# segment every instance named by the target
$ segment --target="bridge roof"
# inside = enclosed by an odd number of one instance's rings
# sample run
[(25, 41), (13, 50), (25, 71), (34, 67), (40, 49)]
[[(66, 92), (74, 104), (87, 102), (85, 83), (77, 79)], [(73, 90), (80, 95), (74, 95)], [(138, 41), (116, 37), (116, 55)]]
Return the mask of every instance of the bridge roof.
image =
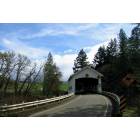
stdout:
[(93, 66), (87, 66), (77, 72), (71, 75), (68, 80), (69, 81), (76, 75), (77, 75), (83, 71), (88, 70), (86, 69), (90, 69), (98, 75), (102, 77), (103, 77), (103, 74), (100, 73), (93, 68)]

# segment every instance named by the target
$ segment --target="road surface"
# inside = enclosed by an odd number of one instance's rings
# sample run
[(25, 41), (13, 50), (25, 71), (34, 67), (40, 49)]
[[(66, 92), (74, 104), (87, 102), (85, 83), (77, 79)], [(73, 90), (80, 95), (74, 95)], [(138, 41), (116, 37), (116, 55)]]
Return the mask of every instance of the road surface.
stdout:
[(105, 116), (111, 116), (111, 110), (112, 106), (110, 101), (107, 97), (100, 95), (92, 94), (94, 95), (75, 95), (75, 98), (71, 100), (66, 103), (59, 105), (50, 109), (45, 110), (31, 115), (33, 117), (37, 116), (40, 117), (46, 117), (44, 116), (53, 117), (82, 117)]

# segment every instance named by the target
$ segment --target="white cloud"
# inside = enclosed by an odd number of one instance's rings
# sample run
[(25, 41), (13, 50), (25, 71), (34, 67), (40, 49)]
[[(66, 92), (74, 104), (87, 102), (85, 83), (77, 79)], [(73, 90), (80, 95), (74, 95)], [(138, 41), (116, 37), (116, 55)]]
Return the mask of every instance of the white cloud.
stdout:
[(48, 55), (49, 50), (46, 48), (37, 48), (30, 46), (27, 45), (23, 43), (18, 40), (11, 40), (4, 38), (3, 38), (1, 42), (2, 42), (2, 44), (5, 48), (6, 50), (15, 51), (17, 53), (19, 53), (27, 56), (33, 59), (45, 57)]
[(84, 30), (98, 28), (96, 27), (100, 24), (98, 23), (89, 23), (81, 25), (77, 28), (79, 31), (83, 31)]
[[(99, 47), (104, 44), (105, 46), (108, 44), (108, 40), (117, 36), (116, 34), (119, 32), (120, 28), (125, 28), (130, 31), (130, 26), (132, 29), (131, 25), (119, 24), (102, 24), (101, 26), (97, 26), (100, 24), (93, 24), (58, 24), (56, 28), (56, 26), (52, 26), (48, 28), (48, 24), (46, 24), (46, 26), (41, 27), (39, 31), (34, 33), (28, 32), (28, 31), (24, 33), (23, 35), (24, 31), (19, 32), (15, 32), (12, 34), (7, 33), (7, 35), (3, 35), (0, 40), (1, 45), (6, 48), (3, 50), (12, 50), (16, 52), (16, 53), (20, 53), (25, 55), (32, 59), (32, 60), (38, 64), (40, 64), (44, 62), (45, 57), (47, 57), (48, 53), (48, 52), (52, 52), (52, 53), (54, 57), (54, 60), (59, 67), (63, 75), (63, 80), (67, 80), (69, 76), (73, 73), (72, 66), (73, 68), (74, 61), (78, 54), (78, 53), (77, 49), (69, 49), (63, 52), (63, 55), (61, 52), (61, 55), (56, 52), (53, 52), (52, 51), (52, 50), (47, 47), (42, 47), (36, 48), (31, 45), (31, 46), (19, 40), (18, 38), (27, 39), (31, 39), (36, 38), (49, 36), (64, 35), (69, 35), (76, 36), (78, 35), (86, 37), (85, 39), (89, 38), (94, 40), (93, 41), (104, 42), (99, 44), (91, 46), (86, 46), (82, 48), (86, 51), (90, 63), (92, 63), (94, 57)], [(82, 44), (78, 45), (81, 46), (81, 45)]]
[(64, 53), (65, 54), (67, 54), (75, 52), (75, 50), (71, 49), (67, 49), (69, 50), (65, 50)]
[(61, 30), (47, 29), (43, 29), (38, 32), (33, 34), (31, 34), (23, 37), (21, 38), (28, 39), (38, 38), (41, 37), (50, 36), (63, 35), (63, 34), (66, 35), (76, 35), (79, 33), (77, 31), (67, 30)]
[(77, 55), (78, 54), (66, 54), (62, 55), (54, 55), (54, 61), (55, 61), (57, 65), (60, 69), (62, 73), (63, 77), (62, 79), (65, 80), (69, 79), (68, 78), (73, 72), (72, 68), (73, 66), (74, 61)]
[(106, 47), (109, 41), (107, 41), (102, 43), (101, 43), (94, 46), (89, 47), (85, 47), (84, 50), (87, 51), (87, 54), (89, 62), (92, 63), (94, 57), (98, 50), (100, 46), (105, 45), (105, 47)]
[[(29, 57), (30, 58), (39, 65), (43, 63), (48, 54), (49, 50), (46, 48), (37, 48), (30, 46), (27, 45), (23, 43), (18, 40), (10, 40), (6, 38), (3, 38), (1, 42), (5, 48), (5, 50), (9, 50), (14, 51), (17, 53), (23, 54)], [(73, 73), (73, 69), (72, 68), (75, 60), (78, 54), (79, 53), (75, 52), (76, 51), (71, 49), (66, 51), (62, 54), (61, 55), (56, 53), (52, 52), (54, 59), (54, 60), (62, 73), (63, 77), (62, 78), (63, 80), (67, 80), (72, 73)], [(104, 44), (105, 45), (107, 45), (108, 41), (97, 45), (85, 47), (82, 48), (87, 52), (88, 60), (92, 63), (94, 56), (96, 53), (99, 47)]]
[(72, 24), (71, 27), (69, 23), (68, 25), (66, 24), (60, 24), (59, 23), (58, 28), (54, 28), (48, 29), (47, 26), (38, 31), (38, 32), (31, 34), (25, 35), (27, 36), (22, 36), (22, 38), (26, 39), (30, 39), (42, 37), (49, 36), (64, 35), (69, 35), (76, 36), (80, 34), (81, 32), (89, 29), (93, 29), (93, 28), (97, 27), (98, 24), (94, 24), (96, 23), (92, 24), (82, 24), (84, 25), (80, 24), (81, 25), (77, 24), (79, 25), (76, 24)]
[(130, 29), (134, 27), (130, 24), (118, 23), (115, 24), (115, 23), (111, 24), (106, 24), (102, 26), (104, 27), (97, 28), (96, 31), (93, 30), (90, 37), (93, 39), (100, 41), (104, 41), (109, 40), (112, 38), (117, 38), (120, 30), (122, 28), (125, 30), (128, 35), (130, 35), (130, 31), (131, 31)]
[[(73, 69), (72, 69), (74, 62), (74, 61), (76, 58), (78, 54), (76, 53), (70, 53), (61, 55), (56, 54), (58, 55), (52, 55), (54, 56), (54, 60), (59, 67), (63, 75), (63, 80), (68, 80), (69, 76), (73, 73)], [(105, 47), (108, 43), (108, 41), (107, 41), (105, 42), (104, 42), (94, 46), (85, 47), (83, 48), (87, 53), (88, 59), (91, 64), (92, 62), (94, 57), (97, 52), (99, 47), (103, 45), (105, 45)]]
[[(23, 54), (29, 57), (30, 58), (39, 65), (43, 63), (45, 59), (45, 57), (47, 57), (49, 50), (48, 52), (47, 48), (35, 48), (31, 46), (26, 45), (21, 42), (17, 40), (11, 40), (4, 38), (3, 37), (2, 42), (3, 44), (7, 50), (11, 50), (16, 52), (17, 53)], [(62, 79), (66, 81), (73, 72), (72, 66), (73, 68), (74, 61), (76, 58), (78, 54), (72, 50), (68, 50), (63, 54), (57, 54), (53, 52), (52, 52), (54, 59), (54, 61), (60, 69), (60, 72), (61, 70), (63, 76)], [(87, 53), (88, 59), (92, 64), (92, 61), (98, 49), (101, 45), (107, 45), (108, 41), (97, 45), (87, 47), (83, 47), (83, 48)]]

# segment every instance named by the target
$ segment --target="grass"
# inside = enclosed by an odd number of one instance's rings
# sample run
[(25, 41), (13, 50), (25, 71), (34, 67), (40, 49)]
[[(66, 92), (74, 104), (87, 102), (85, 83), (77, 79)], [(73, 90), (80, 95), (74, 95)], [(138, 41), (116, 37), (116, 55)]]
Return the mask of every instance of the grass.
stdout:
[[(0, 104), (11, 104), (18, 103), (22, 102), (23, 99), (26, 103), (26, 101), (30, 101), (38, 99), (39, 101), (39, 99), (43, 99), (47, 97), (45, 95), (44, 97), (43, 91), (42, 93), (43, 87), (42, 83), (35, 83), (33, 86), (31, 91), (30, 94), (26, 96), (16, 95), (16, 97), (12, 96), (15, 94), (13, 94), (14, 92), (14, 88), (12, 84), (10, 87), (11, 88), (8, 88), (7, 92), (3, 98), (1, 99), (0, 100)], [(63, 95), (66, 91), (67, 93), (68, 88), (68, 84), (65, 82), (61, 82), (60, 87), (60, 94), (62, 94)], [(21, 86), (21, 84), (18, 85)]]
[(63, 91), (68, 91), (68, 83), (64, 82), (63, 82), (62, 83), (60, 86), (60, 90)]
[[(60, 86), (60, 90), (63, 91), (67, 91), (68, 89), (68, 83), (64, 82), (62, 82)], [(34, 88), (37, 90), (41, 90), (43, 87), (42, 83), (38, 83), (34, 85)]]
[(123, 117), (138, 117), (137, 108), (138, 107), (126, 107), (126, 108), (123, 114)]

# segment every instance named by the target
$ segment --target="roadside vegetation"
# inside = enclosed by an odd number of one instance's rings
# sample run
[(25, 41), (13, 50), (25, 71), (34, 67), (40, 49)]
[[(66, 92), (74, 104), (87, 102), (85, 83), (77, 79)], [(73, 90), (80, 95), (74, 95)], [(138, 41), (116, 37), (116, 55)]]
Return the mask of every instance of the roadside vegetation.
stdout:
[(48, 58), (45, 63), (39, 66), (35, 63), (32, 62), (29, 58), (25, 56), (20, 54), (16, 54), (13, 52), (0, 52), (0, 105), (8, 104), (12, 104), (30, 101), (42, 99), (46, 98), (50, 98), (56, 96), (63, 95), (61, 94), (66, 94), (67, 90), (67, 84), (63, 82), (60, 80), (61, 76), (61, 73), (58, 68), (53, 62), (53, 58), (51, 54), (52, 53), (49, 53)]
[(106, 46), (101, 46), (95, 56), (93, 60), (93, 64), (95, 67), (95, 69), (102, 73), (104, 75), (103, 80), (103, 90), (104, 90), (116, 93), (118, 95), (122, 95), (126, 96), (127, 104), (126, 110), (125, 111), (125, 115), (128, 114), (133, 116), (134, 114), (138, 116), (140, 116), (140, 24), (135, 24), (135, 26), (132, 30), (130, 36), (127, 36), (127, 35), (123, 29), (120, 29), (120, 31), (118, 35), (118, 38), (111, 39), (108, 45)]
[[(31, 94), (33, 91), (35, 84), (36, 83), (38, 82), (40, 78), (40, 74), (42, 67), (43, 66), (37, 66), (37, 64), (36, 63), (32, 63), (30, 59), (23, 55), (17, 54), (16, 54), (13, 52), (3, 52), (5, 53), (0, 52), (0, 104), (7, 103), (7, 104), (11, 104), (22, 101), (27, 100), (33, 100), (34, 98), (33, 96), (31, 97)], [(30, 98), (28, 98), (29, 96)]]

